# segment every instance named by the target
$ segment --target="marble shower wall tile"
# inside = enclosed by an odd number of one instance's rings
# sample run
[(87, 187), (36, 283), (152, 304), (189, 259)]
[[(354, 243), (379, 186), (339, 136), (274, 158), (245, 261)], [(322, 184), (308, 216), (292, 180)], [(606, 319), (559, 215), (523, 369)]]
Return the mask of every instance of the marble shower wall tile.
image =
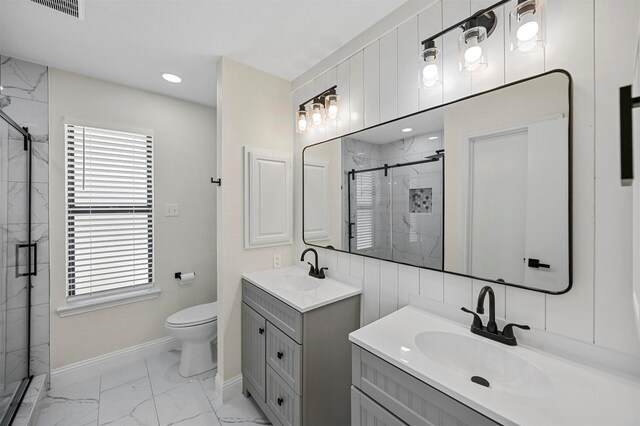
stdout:
[[(28, 187), (26, 183), (20, 182), (9, 182), (7, 198), (8, 198), (8, 224), (26, 224), (28, 217), (27, 211)], [(31, 224), (37, 224), (48, 223), (49, 198), (48, 193), (48, 183), (32, 183), (31, 188)]]
[(30, 364), (31, 374), (35, 375), (44, 373), (49, 374), (50, 360), (50, 347), (49, 343), (33, 346), (32, 346), (30, 350)]
[[(0, 109), (4, 112), (22, 127), (28, 127), (33, 142), (37, 142), (48, 143), (48, 104), (43, 102), (33, 101), (4, 95), (0, 95)], [(11, 127), (9, 129), (9, 138), (21, 140), (23, 136), (17, 131)]]
[[(16, 277), (16, 269), (14, 265), (7, 269), (6, 277), (7, 285), (7, 293), (6, 300), (8, 309), (12, 309), (25, 307), (27, 296), (26, 292), (27, 280), (25, 276)], [(38, 263), (38, 268), (37, 275), (31, 277), (31, 300), (32, 306), (49, 303), (49, 264)]]
[[(8, 173), (7, 180), (11, 182), (27, 182), (27, 151), (24, 150), (23, 142), (20, 140), (10, 139), (8, 145), (7, 153), (8, 161)], [(44, 183), (48, 182), (48, 164), (49, 160), (48, 143), (34, 142), (32, 145), (32, 183)]]
[(3, 88), (2, 93), (4, 95), (35, 101), (48, 102), (48, 71), (46, 66), (25, 61), (1, 55), (0, 58), (0, 84)]
[(27, 313), (26, 308), (19, 308), (15, 309), (7, 309), (7, 323), (6, 348), (7, 352), (12, 352), (25, 349), (27, 346)]

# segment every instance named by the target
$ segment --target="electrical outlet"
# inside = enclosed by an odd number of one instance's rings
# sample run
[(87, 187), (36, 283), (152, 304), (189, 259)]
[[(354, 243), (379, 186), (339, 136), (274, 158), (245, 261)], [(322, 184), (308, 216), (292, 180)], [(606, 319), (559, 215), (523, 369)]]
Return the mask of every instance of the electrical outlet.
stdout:
[(281, 259), (281, 254), (279, 253), (273, 255), (273, 265), (274, 269), (280, 268), (282, 266)]
[(167, 217), (174, 217), (179, 216), (179, 205), (177, 204), (165, 204), (165, 212), (164, 216)]

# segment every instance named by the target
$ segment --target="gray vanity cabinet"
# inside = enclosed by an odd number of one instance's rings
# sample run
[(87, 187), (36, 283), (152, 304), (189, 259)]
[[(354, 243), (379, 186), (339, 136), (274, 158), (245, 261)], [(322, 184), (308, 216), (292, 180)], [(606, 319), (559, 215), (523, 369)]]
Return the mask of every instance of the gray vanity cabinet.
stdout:
[(497, 426), (496, 422), (432, 387), (356, 345), (352, 346), (352, 425), (365, 425), (376, 424), (393, 426), (406, 425), (435, 426), (455, 425), (460, 426)]
[(274, 425), (296, 426), (301, 425), (350, 425), (351, 350), (348, 334), (360, 327), (360, 295), (355, 295), (302, 313), (249, 282), (243, 279), (242, 292), (242, 357), (243, 391), (246, 396), (252, 396), (265, 414)]

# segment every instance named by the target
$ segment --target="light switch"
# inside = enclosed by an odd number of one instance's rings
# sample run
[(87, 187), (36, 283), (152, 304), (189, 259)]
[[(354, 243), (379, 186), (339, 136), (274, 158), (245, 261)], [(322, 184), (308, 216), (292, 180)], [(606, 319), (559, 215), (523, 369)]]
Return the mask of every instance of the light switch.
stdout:
[(179, 205), (177, 204), (165, 204), (165, 217), (174, 217), (179, 216)]

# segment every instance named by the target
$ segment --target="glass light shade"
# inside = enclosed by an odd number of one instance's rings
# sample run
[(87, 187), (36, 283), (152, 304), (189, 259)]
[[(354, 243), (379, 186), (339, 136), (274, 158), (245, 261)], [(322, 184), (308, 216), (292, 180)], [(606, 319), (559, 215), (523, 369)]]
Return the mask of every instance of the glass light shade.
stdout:
[(296, 132), (302, 134), (307, 132), (309, 128), (309, 122), (307, 112), (305, 109), (297, 111), (296, 118)]
[(311, 113), (311, 126), (315, 128), (319, 128), (324, 126), (325, 116), (325, 109), (323, 103), (313, 103)]
[(326, 95), (325, 102), (325, 112), (327, 120), (335, 120), (338, 118), (340, 105), (340, 100), (339, 96), (334, 94)]
[(439, 86), (442, 82), (440, 78), (439, 72), (441, 68), (441, 62), (438, 48), (433, 47), (429, 47), (424, 49), (420, 56), (422, 69), (421, 70), (422, 86), (425, 88), (433, 88)]
[(459, 63), (460, 71), (477, 72), (485, 69), (488, 65), (486, 49), (484, 49), (483, 43), (487, 37), (485, 27), (477, 26), (464, 31), (459, 38)]
[(520, 2), (511, 12), (509, 16), (510, 42), (510, 51), (515, 53), (519, 52), (524, 53), (535, 51), (544, 47), (544, 38), (543, 34), (544, 26), (544, 13), (538, 1), (534, 0), (528, 0)]

